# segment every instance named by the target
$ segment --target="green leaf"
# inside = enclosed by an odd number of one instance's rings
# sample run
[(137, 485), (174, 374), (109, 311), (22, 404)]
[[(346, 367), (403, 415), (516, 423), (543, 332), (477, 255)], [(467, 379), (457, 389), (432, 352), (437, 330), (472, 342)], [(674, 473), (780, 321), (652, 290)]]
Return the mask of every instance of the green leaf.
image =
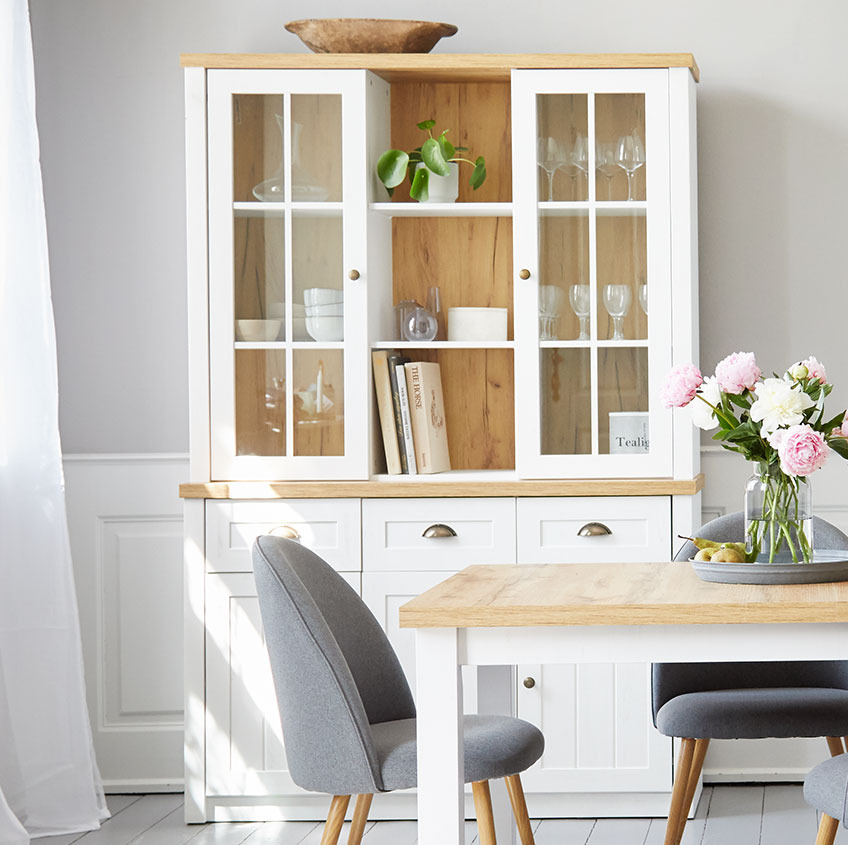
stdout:
[(389, 190), (402, 183), (406, 175), (406, 170), (409, 159), (408, 154), (399, 150), (387, 150), (379, 159), (377, 165), (377, 173), (380, 180)]
[(732, 403), (743, 409), (750, 410), (751, 404), (746, 394), (727, 394), (730, 401)]
[(436, 122), (433, 118), (417, 123), (418, 128), (425, 131), (431, 129), (435, 126)]
[(441, 177), (450, 175), (450, 169), (442, 154), (441, 147), (436, 139), (431, 138), (426, 141), (422, 147), (421, 155), (426, 167)]
[(458, 152), (467, 152), (469, 148), (464, 146), (456, 146), (455, 149)]
[(845, 416), (845, 412), (843, 411), (830, 420), (822, 424), (820, 428), (823, 432), (830, 433), (834, 427), (841, 426), (843, 420)]
[(484, 183), (487, 174), (484, 157), (481, 156), (476, 159), (475, 166), (470, 178), (469, 183), (474, 191)]
[(429, 197), (429, 192), (428, 188), (429, 182), (429, 170), (425, 167), (420, 167), (415, 172), (410, 191), (410, 196), (414, 199), (420, 201), (426, 201)]
[(447, 129), (441, 133), (438, 139), (438, 143), (443, 157), (446, 161), (452, 159), (455, 154), (455, 147), (446, 139)]
[(848, 459), (848, 440), (840, 437), (838, 438), (834, 438), (828, 442), (831, 449), (844, 458)]

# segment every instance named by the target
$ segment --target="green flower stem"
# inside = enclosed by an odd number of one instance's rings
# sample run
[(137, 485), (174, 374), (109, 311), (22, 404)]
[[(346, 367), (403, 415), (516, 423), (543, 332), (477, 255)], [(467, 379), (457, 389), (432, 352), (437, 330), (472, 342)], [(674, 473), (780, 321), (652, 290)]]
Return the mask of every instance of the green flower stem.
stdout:
[(768, 526), (768, 561), (772, 564), (784, 545), (794, 562), (812, 561), (813, 550), (804, 528), (804, 520), (810, 517), (802, 512), (799, 495), (800, 485), (807, 481), (786, 474), (779, 470), (776, 465), (769, 466), (761, 462), (758, 474), (762, 485), (762, 511), (759, 518), (752, 520), (748, 530), (748, 538), (753, 559), (761, 553), (766, 525)]

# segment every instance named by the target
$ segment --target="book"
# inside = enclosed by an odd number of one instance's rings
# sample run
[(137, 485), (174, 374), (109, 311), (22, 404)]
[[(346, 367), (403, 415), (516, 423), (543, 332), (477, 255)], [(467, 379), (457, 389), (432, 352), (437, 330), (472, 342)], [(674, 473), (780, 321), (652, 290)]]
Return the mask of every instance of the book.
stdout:
[(406, 457), (408, 474), (417, 474), (417, 466), (411, 421), (405, 363), (399, 363), (396, 370), (397, 374), (399, 401), (401, 416), (401, 426), (403, 437), (403, 447)]
[(399, 352), (393, 351), (387, 355), (387, 363), (389, 375), (396, 437), (401, 465), (401, 474), (409, 473), (403, 430), (397, 376), (397, 366), (408, 361)]
[(415, 455), (418, 473), (435, 473), (449, 471), (451, 467), (450, 462), (441, 377), (439, 364), (426, 362), (414, 362), (405, 364)]
[(393, 405), (391, 383), (388, 364), (388, 352), (384, 350), (376, 350), (371, 353), (377, 404), (382, 436), (386, 458), (387, 472), (391, 474), (402, 474), (402, 468)]

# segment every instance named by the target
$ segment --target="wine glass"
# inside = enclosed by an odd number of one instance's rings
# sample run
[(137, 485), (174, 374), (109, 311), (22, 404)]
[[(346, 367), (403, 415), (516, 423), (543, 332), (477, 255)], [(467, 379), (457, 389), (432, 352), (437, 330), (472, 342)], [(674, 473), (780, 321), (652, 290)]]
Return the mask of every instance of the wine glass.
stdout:
[(629, 285), (619, 284), (606, 284), (603, 290), (603, 300), (605, 308), (613, 320), (613, 334), (611, 339), (618, 341), (625, 339), (622, 330), (622, 322), (624, 317), (628, 313), (631, 302), (631, 290)]
[(617, 164), (626, 172), (628, 183), (628, 201), (633, 201), (633, 181), (636, 171), (645, 164), (645, 149), (644, 144), (638, 132), (634, 129), (631, 134), (619, 136), (616, 154)]
[(581, 284), (570, 285), (569, 292), (569, 302), (572, 309), (579, 320), (580, 328), (580, 332), (578, 340), (589, 340), (588, 320), (590, 313), (590, 289), (589, 285)]
[(537, 144), (537, 165), (544, 170), (548, 177), (548, 202), (553, 202), (553, 181), (555, 172), (567, 163), (565, 153), (560, 143), (556, 138), (548, 136), (538, 137)]
[(556, 340), (561, 306), (564, 293), (562, 289), (555, 285), (539, 285), (538, 311), (540, 326), (539, 340)]
[(646, 317), (648, 313), (648, 291), (647, 284), (640, 284), (638, 292), (638, 299), (640, 307)]
[(582, 194), (578, 195), (576, 192), (577, 177), (578, 173), (582, 173), (586, 177), (587, 183), (587, 197), (588, 195), (588, 145), (586, 137), (581, 133), (578, 132), (569, 156), (569, 162), (574, 169), (572, 178), (573, 188), (572, 196), (576, 199), (582, 198)]
[(612, 201), (612, 182), (615, 176), (620, 170), (617, 160), (616, 153), (616, 145), (612, 142), (598, 142), (596, 145), (596, 169), (607, 179), (607, 200)]

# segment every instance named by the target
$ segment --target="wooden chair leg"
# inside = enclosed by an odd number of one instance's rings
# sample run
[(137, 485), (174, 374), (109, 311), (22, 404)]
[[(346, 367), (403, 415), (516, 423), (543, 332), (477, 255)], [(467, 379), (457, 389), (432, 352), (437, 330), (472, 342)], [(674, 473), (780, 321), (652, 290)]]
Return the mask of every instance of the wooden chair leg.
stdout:
[(827, 815), (822, 814), (815, 845), (833, 845), (839, 824), (837, 820)]
[(696, 739), (691, 766), (687, 779), (687, 786), (681, 816), (677, 840), (678, 844), (682, 839), (696, 789), (710, 741), (709, 739)]
[(344, 821), (345, 816), (351, 795), (334, 795), (332, 800), (325, 825), (320, 845), (337, 845)]
[(488, 781), (472, 782), (472, 793), (477, 817), (478, 831), (480, 845), (496, 845), (496, 839), (492, 804), (490, 790)]
[(826, 741), (830, 752), (832, 756), (837, 756), (844, 753), (843, 741), (841, 737), (826, 737)]
[(374, 794), (361, 794), (357, 797), (348, 838), (347, 845), (360, 845), (367, 821), (368, 815)]
[(505, 781), (517, 827), (522, 845), (535, 845), (533, 833), (528, 814), (523, 788), (519, 774), (505, 777)]
[(693, 760), (696, 741), (691, 738), (682, 738), (681, 746), (673, 788), (665, 836), (664, 845), (678, 845), (686, 819), (686, 814), (683, 809), (686, 794), (688, 790), (688, 782)]

